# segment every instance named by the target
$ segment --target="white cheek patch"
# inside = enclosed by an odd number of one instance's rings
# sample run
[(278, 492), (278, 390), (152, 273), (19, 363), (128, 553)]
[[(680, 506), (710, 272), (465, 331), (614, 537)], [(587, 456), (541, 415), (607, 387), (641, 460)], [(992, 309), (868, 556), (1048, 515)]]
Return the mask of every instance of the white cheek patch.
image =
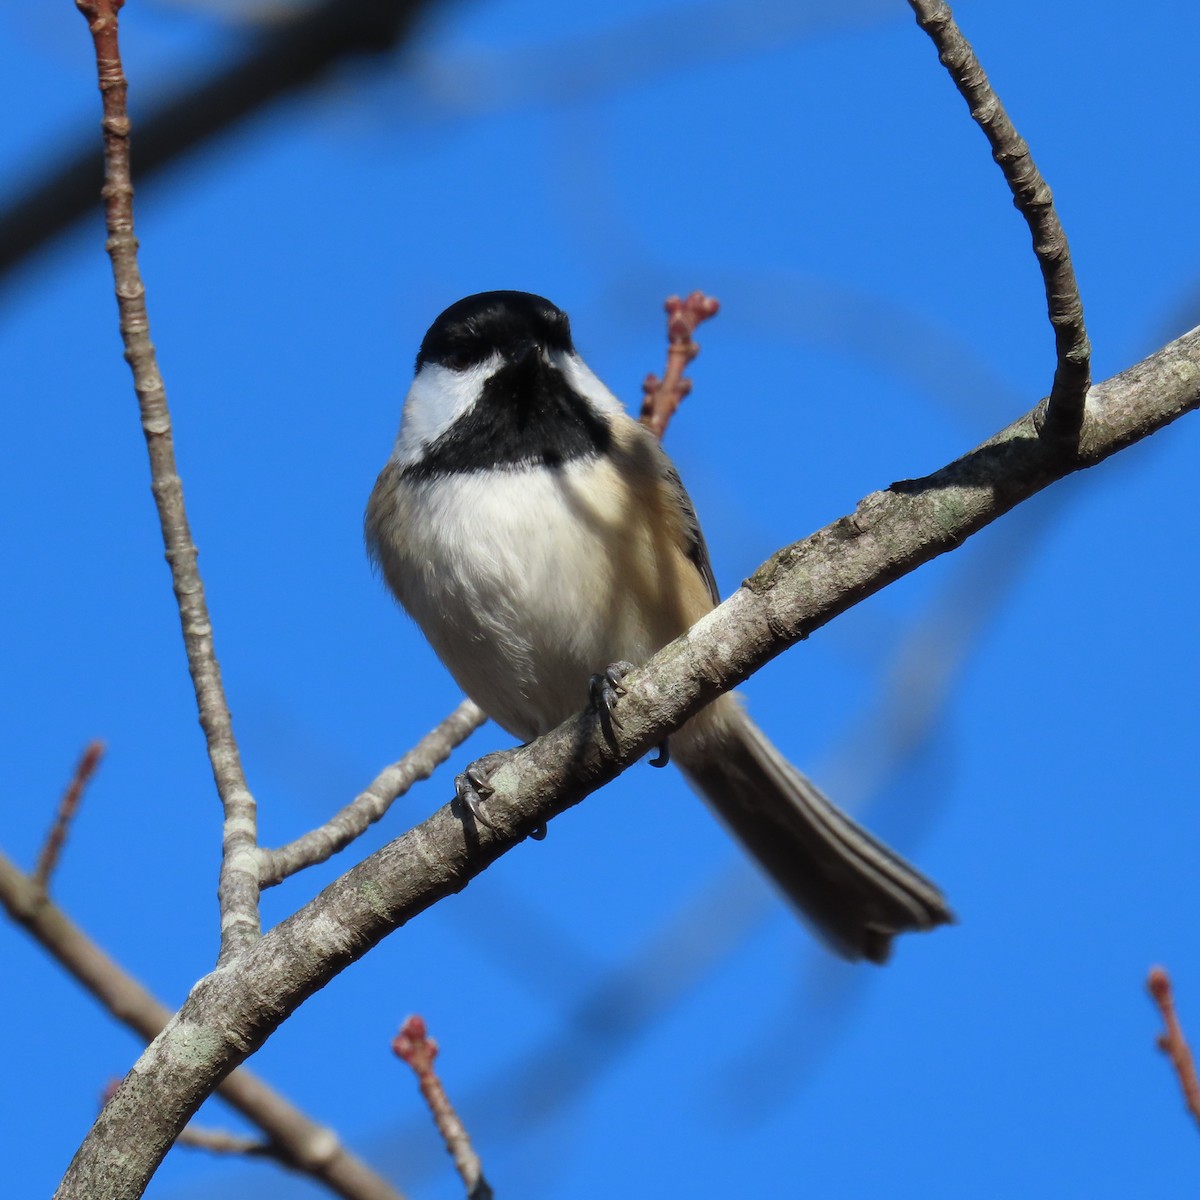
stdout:
[(502, 360), (499, 353), (484, 361), (459, 372), (430, 362), (423, 365), (414, 379), (403, 405), (400, 429), (392, 456), (394, 460), (406, 465), (420, 461), (428, 447), (447, 431), (477, 404), (487, 380), (501, 368)]
[(615, 395), (606, 387), (577, 354), (551, 350), (549, 357), (551, 362), (564, 376), (572, 388), (589, 401), (598, 412), (607, 415), (625, 414), (625, 409)]

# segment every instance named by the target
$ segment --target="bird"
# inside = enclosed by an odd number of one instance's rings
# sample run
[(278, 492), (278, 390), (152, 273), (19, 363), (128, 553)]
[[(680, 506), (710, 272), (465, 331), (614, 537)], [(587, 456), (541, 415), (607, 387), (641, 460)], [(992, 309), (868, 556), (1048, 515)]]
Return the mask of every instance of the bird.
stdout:
[[(368, 556), (404, 610), (411, 616), (457, 684), (492, 720), (525, 744), (595, 702), (609, 720), (619, 704), (622, 675), (688, 629), (720, 601), (702, 528), (678, 472), (656, 437), (630, 415), (575, 350), (569, 317), (549, 300), (530, 293), (504, 290), (470, 294), (438, 315), (421, 342), (396, 441), (370, 495), (364, 525)], [(837, 807), (768, 740), (734, 694), (724, 694), (695, 715), (668, 739), (671, 760), (825, 944), (844, 959), (884, 963), (897, 933), (930, 930), (955, 919), (938, 887)], [(469, 768), (465, 783), (471, 808), (486, 825), (486, 780)]]

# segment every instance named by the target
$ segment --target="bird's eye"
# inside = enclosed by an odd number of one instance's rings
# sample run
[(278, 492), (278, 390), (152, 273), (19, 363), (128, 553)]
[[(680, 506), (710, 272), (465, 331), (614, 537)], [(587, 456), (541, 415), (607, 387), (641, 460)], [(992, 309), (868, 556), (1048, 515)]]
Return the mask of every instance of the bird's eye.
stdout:
[(462, 371), (472, 364), (472, 358), (468, 351), (461, 349), (448, 351), (441, 359), (442, 365), (453, 371)]

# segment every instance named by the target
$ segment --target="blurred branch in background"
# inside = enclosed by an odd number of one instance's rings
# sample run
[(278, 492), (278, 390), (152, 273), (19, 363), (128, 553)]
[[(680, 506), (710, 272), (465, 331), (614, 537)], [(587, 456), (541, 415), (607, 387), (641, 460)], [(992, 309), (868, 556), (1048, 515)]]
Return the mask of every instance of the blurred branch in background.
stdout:
[[(638, 17), (617, 27), (556, 45), (447, 57), (413, 54), (403, 59), (396, 74), (412, 104), (408, 108), (387, 103), (389, 127), (418, 127), (429, 121), (491, 113), (503, 108), (547, 104), (554, 107), (698, 63), (777, 46), (784, 41), (896, 18), (891, 0), (848, 0), (835, 10), (813, 3), (794, 5), (716, 3)], [(133, 107), (137, 128), (134, 151), (135, 179), (140, 187), (178, 159), (227, 132), (265, 106), (321, 82), (339, 62), (362, 55), (382, 56), (408, 43), (421, 17), (434, 8), (430, 0), (325, 0), (308, 6), (292, 7), (246, 36), (245, 52), (232, 63), (164, 97), (152, 98), (139, 91)], [(16, 200), (0, 209), (0, 280), (81, 218), (95, 211), (103, 174), (101, 154), (90, 131), (63, 148), (54, 168), (15, 187)]]
[(457, 52), (449, 56), (414, 54), (402, 79), (422, 119), (445, 120), (543, 106), (556, 111), (680, 71), (728, 60), (849, 29), (860, 29), (899, 19), (895, 0), (846, 0), (835, 6), (804, 0), (798, 3), (740, 3), (717, 0), (709, 3), (679, 5), (665, 11), (647, 12), (579, 37), (516, 48)]
[[(156, 102), (136, 102), (135, 178), (139, 184), (190, 151), (226, 131), (267, 104), (312, 84), (343, 57), (391, 51), (407, 37), (427, 0), (325, 0), (297, 12), (248, 38), (245, 53), (228, 65)], [(45, 176), (17, 189), (18, 199), (0, 212), (0, 278), (83, 216), (97, 212), (104, 162), (89, 120), (86, 133), (64, 150), (58, 163)]]

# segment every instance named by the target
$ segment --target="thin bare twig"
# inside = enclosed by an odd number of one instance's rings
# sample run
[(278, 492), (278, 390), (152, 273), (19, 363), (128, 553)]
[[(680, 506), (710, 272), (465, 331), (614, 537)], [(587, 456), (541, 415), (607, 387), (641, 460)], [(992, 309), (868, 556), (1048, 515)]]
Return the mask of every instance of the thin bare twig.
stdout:
[(1151, 969), (1147, 982), (1148, 991), (1156, 1004), (1164, 1022), (1165, 1030), (1157, 1039), (1158, 1047), (1170, 1060), (1180, 1083), (1185, 1105), (1195, 1121), (1200, 1125), (1200, 1080), (1191, 1051), (1185, 1039), (1175, 1008), (1170, 978), (1164, 968), (1157, 966)]
[(126, 107), (127, 83), (122, 70), (117, 15), (125, 0), (76, 0), (92, 34), (103, 107), (102, 123), (105, 165), (104, 201), (108, 239), (125, 356), (131, 367), (149, 457), (153, 490), (180, 617), (187, 658), (214, 777), (224, 810), (223, 852), (218, 891), (221, 916), (221, 962), (260, 935), (256, 813), (254, 799), (247, 787), (214, 648), (212, 627), (185, 509), (182, 485), (176, 466), (170, 417), (164, 386), (150, 337), (144, 285), (139, 270), (133, 220), (133, 192), (130, 170), (130, 123)]
[(468, 1200), (492, 1200), (493, 1193), (483, 1174), (481, 1162), (472, 1145), (466, 1129), (446, 1094), (433, 1065), (438, 1052), (438, 1043), (428, 1036), (424, 1018), (414, 1014), (406, 1018), (392, 1044), (393, 1052), (413, 1070), (424, 1098), (466, 1188)]
[(55, 819), (41, 850), (33, 875), (34, 882), (44, 890), (48, 890), (51, 877), (56, 867), (68, 834), (71, 823), (77, 811), (87, 785), (98, 766), (104, 752), (104, 742), (94, 739), (85, 749), (76, 767), (73, 777), (60, 802)]
[(232, 1155), (273, 1159), (286, 1164), (286, 1158), (277, 1146), (266, 1141), (234, 1133), (230, 1131), (202, 1126), (192, 1121), (184, 1128), (175, 1144), (204, 1151), (217, 1155)]
[(644, 397), (639, 420), (661, 440), (672, 417), (682, 401), (691, 392), (692, 382), (684, 377), (684, 372), (701, 350), (692, 336), (699, 324), (715, 315), (719, 309), (719, 301), (696, 290), (685, 299), (670, 296), (663, 305), (667, 314), (668, 350), (666, 373), (661, 379), (653, 373), (648, 373), (642, 385)]
[(909, 0), (919, 24), (934, 42), (941, 60), (991, 146), (993, 157), (1012, 191), (1014, 204), (1028, 224), (1044, 284), (1049, 317), (1055, 333), (1057, 361), (1051, 393), (1046, 406), (1043, 429), (1059, 439), (1074, 440), (1081, 427), (1084, 403), (1090, 386), (1090, 346), (1084, 322), (1082, 303), (1066, 237), (1054, 207), (1052, 193), (1033, 161), (1027, 143), (1019, 136), (967, 40), (959, 29), (945, 0)]
[(321, 826), (276, 849), (260, 851), (260, 888), (274, 886), (298, 871), (326, 860), (352, 842), (387, 812), (391, 805), (417, 782), (428, 778), (468, 736), (486, 722), (487, 716), (471, 700), (464, 700), (455, 710), (399, 760), (382, 771), (362, 793)]
[[(52, 902), (38, 884), (0, 852), (0, 906), (112, 1015), (148, 1043), (159, 1034), (171, 1017), (171, 1011), (101, 949)], [(342, 1145), (335, 1132), (311, 1119), (253, 1073), (241, 1067), (230, 1074), (216, 1089), (223, 1100), (261, 1130), (287, 1167), (305, 1174), (344, 1200), (404, 1200), (403, 1195)]]

